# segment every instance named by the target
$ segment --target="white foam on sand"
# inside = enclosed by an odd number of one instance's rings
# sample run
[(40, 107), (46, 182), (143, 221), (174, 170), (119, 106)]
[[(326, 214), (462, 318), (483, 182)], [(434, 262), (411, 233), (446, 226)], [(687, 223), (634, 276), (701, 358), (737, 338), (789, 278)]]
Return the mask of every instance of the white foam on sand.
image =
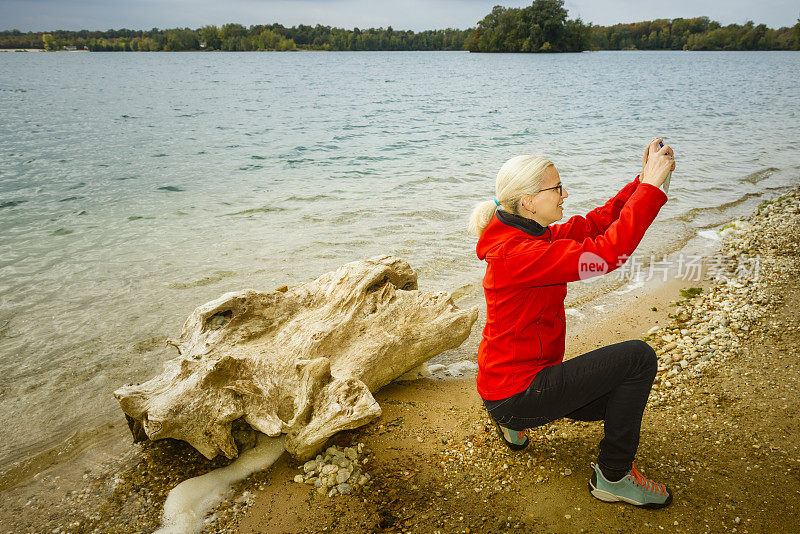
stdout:
[(477, 372), (478, 367), (476, 362), (468, 360), (462, 360), (448, 365), (440, 364), (430, 364), (425, 363), (407, 372), (396, 379), (398, 381), (412, 381), (424, 378), (434, 378), (438, 379), (457, 378), (464, 376), (466, 374), (473, 374)]
[(437, 378), (457, 378), (467, 374), (477, 373), (478, 367), (477, 363), (469, 360), (464, 360), (447, 365), (437, 364), (428, 366), (428, 368), (431, 375)]
[(283, 437), (271, 438), (259, 433), (257, 446), (244, 452), (230, 465), (184, 481), (171, 490), (165, 502), (161, 527), (153, 534), (188, 534), (201, 532), (205, 526), (204, 519), (208, 512), (221, 502), (232, 485), (253, 473), (265, 469), (273, 464), (285, 450)]
[(702, 230), (697, 232), (698, 236), (709, 240), (716, 241), (720, 241), (720, 233), (716, 230)]
[(631, 277), (631, 281), (626, 285), (620, 289), (612, 291), (617, 295), (622, 295), (638, 289), (645, 286), (645, 272), (638, 272), (633, 276)]
[(579, 319), (584, 319), (586, 318), (585, 314), (574, 308), (567, 308), (564, 310), (566, 315), (570, 315), (578, 318)]

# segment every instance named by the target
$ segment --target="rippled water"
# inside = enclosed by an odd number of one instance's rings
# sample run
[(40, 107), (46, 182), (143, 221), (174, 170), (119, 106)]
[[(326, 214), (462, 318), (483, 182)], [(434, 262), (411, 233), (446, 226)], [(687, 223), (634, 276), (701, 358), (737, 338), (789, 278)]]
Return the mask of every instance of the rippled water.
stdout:
[(406, 258), (419, 273), (421, 289), (444, 289), (477, 300), (483, 266), (474, 256), (474, 240), (464, 229), (472, 203), (492, 197), (495, 172), (506, 159), (520, 153), (544, 154), (555, 161), (570, 195), (564, 210), (568, 217), (604, 201), (638, 172), (643, 146), (656, 134), (674, 146), (678, 161), (669, 201), (642, 245), (644, 252), (675, 249), (700, 227), (721, 223), (725, 207), (797, 183), (800, 165), (796, 140), (800, 119), (800, 53), (758, 53), (613, 52), (549, 55), (472, 55), (465, 53), (312, 53), (0, 54), (0, 411), (5, 415), (0, 437), (0, 466), (71, 434), (123, 416), (111, 394), (120, 384), (148, 379), (175, 353), (162, 348), (165, 337), (177, 335), (190, 310), (226, 291), (249, 287), (265, 290), (306, 281), (351, 260), (389, 252)]

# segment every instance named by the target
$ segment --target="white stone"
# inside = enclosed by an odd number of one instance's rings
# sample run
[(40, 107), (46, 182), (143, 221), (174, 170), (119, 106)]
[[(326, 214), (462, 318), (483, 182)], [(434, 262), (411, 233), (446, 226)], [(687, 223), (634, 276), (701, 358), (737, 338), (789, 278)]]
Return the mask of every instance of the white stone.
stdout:
[(713, 337), (709, 335), (702, 338), (702, 339), (698, 341), (698, 345), (703, 346), (709, 343), (713, 340)]
[(313, 460), (306, 462), (303, 466), (303, 468), (304, 472), (309, 473), (316, 471), (318, 466), (317, 462), (314, 460)]
[(350, 472), (346, 470), (342, 470), (338, 472), (336, 476), (336, 480), (337, 484), (341, 484), (347, 481), (350, 477)]
[(323, 467), (321, 471), (322, 476), (323, 475), (329, 475), (337, 472), (339, 467), (333, 464), (328, 464)]

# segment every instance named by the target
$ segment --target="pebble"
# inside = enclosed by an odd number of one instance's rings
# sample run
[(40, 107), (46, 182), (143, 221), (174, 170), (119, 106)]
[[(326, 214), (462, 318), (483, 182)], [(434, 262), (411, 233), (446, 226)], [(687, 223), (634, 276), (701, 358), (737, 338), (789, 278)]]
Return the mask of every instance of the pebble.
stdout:
[[(326, 494), (330, 497), (352, 493), (355, 489), (368, 483), (372, 477), (367, 473), (363, 473), (359, 463), (359, 454), (363, 453), (365, 448), (362, 442), (354, 446), (341, 449), (336, 446), (328, 447), (325, 451), (324, 455), (320, 454), (313, 460), (306, 461), (300, 468), (304, 474), (294, 476), (294, 481), (303, 482), (316, 488), (317, 492), (321, 494)], [(360, 463), (366, 465), (368, 458), (364, 458)]]
[(329, 464), (322, 467), (321, 473), (324, 475), (329, 475), (338, 471), (338, 466), (334, 464)]

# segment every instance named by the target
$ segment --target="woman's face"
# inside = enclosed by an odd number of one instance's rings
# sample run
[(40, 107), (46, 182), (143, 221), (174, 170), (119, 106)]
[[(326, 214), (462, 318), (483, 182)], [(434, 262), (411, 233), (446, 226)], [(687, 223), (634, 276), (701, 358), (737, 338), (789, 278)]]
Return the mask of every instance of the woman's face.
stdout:
[(563, 217), (563, 202), (568, 196), (566, 189), (556, 187), (561, 185), (560, 175), (554, 166), (550, 166), (545, 171), (542, 188), (538, 194), (532, 196), (533, 213), (532, 218), (542, 226), (546, 226), (562, 219)]

